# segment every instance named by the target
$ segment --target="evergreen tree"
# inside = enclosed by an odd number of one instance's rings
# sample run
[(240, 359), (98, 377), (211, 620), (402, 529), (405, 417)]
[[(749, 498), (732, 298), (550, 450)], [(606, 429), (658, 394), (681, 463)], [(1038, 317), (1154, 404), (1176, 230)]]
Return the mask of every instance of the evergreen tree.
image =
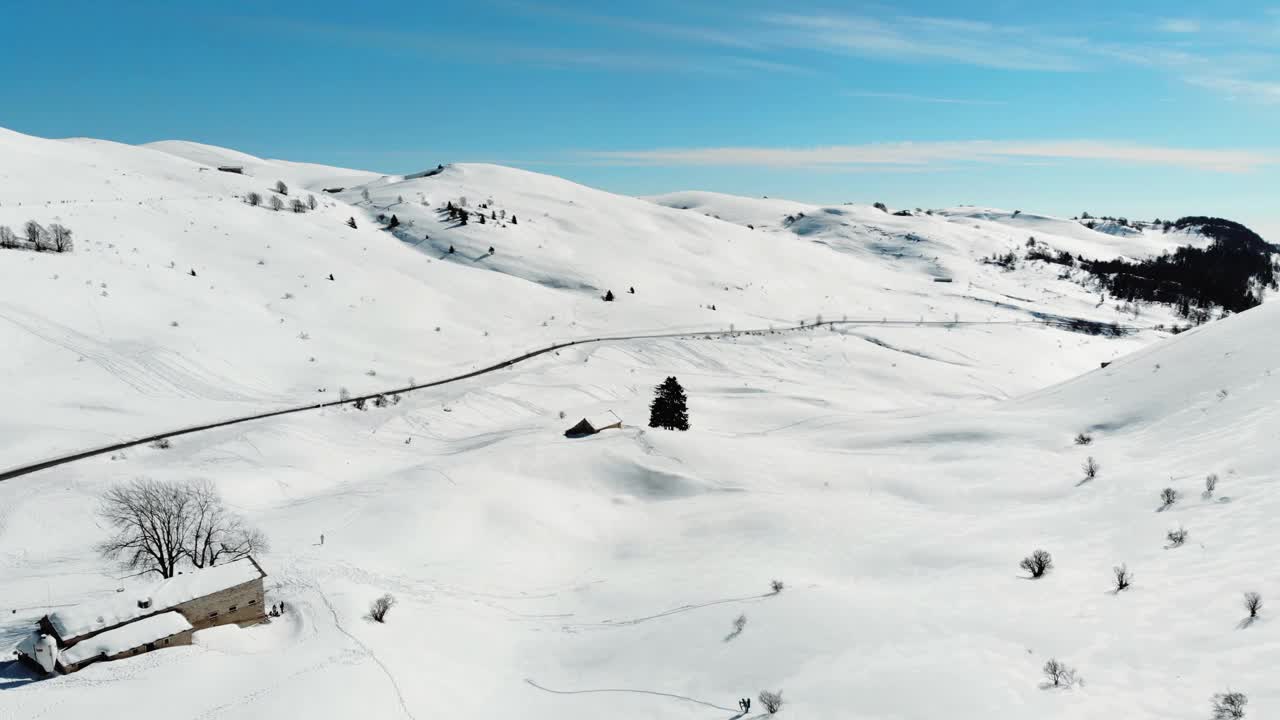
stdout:
[(689, 427), (686, 398), (684, 391), (675, 377), (671, 376), (655, 388), (655, 396), (650, 407), (649, 427), (687, 431)]
[(517, 220), (515, 215), (512, 215), (511, 220), (511, 224), (514, 224), (512, 225), (518, 224)]
[(609, 289), (603, 297), (603, 300), (607, 302), (611, 302), (615, 300), (614, 294)]
[(400, 222), (397, 216), (393, 214), (388, 224), (388, 228), (394, 228), (399, 226)]

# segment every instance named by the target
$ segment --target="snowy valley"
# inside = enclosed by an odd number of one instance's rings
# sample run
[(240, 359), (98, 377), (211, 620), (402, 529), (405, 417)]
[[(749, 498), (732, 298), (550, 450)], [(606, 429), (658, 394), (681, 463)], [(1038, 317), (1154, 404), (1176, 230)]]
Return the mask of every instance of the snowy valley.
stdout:
[[(275, 160), (178, 140), (135, 146), (88, 139), (47, 140), (0, 129), (0, 227), (65, 225), (75, 241), (68, 253), (0, 247), (0, 367), (4, 377), (0, 470), (205, 423), (385, 392), (388, 403), (340, 404), (140, 444), (0, 481), (0, 718), (430, 718), (736, 718), (736, 699), (781, 690), (788, 718), (870, 718), (1205, 718), (1213, 693), (1244, 690), (1260, 718), (1280, 702), (1269, 668), (1280, 661), (1280, 634), (1265, 607), (1255, 620), (1241, 604), (1245, 592), (1280, 598), (1269, 564), (1280, 503), (1269, 491), (1280, 397), (1280, 307), (1271, 302), (1195, 326), (1175, 304), (1119, 300), (1082, 267), (1083, 259), (1140, 261), (1213, 241), (1196, 226), (1097, 223), (992, 207), (886, 208), (861, 202), (831, 206), (694, 191), (632, 198), (494, 164), (449, 164), (404, 176)], [(267, 624), (196, 631), (192, 642), (46, 679), (10, 654), (48, 612), (146, 586), (94, 551), (108, 533), (96, 511), (106, 489), (136, 479), (207, 482), (271, 543), (260, 555), (267, 601), (289, 607)], [(672, 375), (688, 393), (688, 432), (647, 427), (653, 387)], [(439, 387), (394, 393), (574, 340), (586, 341)], [(617, 417), (623, 425), (580, 439), (563, 434), (582, 418)], [(1046, 687), (1042, 666), (1057, 659), (1079, 672), (1071, 688)], [(1018, 562), (1040, 548), (1052, 554), (1052, 569), (1032, 580)], [(366, 618), (371, 601), (389, 592), (396, 599), (383, 624)], [(1132, 586), (1116, 590), (1113, 567), (1132, 570)]]

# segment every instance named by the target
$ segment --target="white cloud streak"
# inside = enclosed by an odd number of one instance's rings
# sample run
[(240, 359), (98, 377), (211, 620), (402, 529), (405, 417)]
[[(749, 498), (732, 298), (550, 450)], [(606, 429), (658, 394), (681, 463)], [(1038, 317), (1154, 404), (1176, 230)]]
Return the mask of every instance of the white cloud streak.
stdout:
[(1126, 165), (1179, 167), (1205, 171), (1232, 173), (1253, 171), (1280, 163), (1280, 154), (1253, 150), (1180, 148), (1091, 140), (1005, 141), (976, 140), (949, 142), (908, 142), (799, 148), (712, 147), (708, 148), (586, 152), (584, 156), (620, 164), (670, 166), (736, 166), (819, 169), (882, 167), (925, 167), (943, 163), (999, 164), (1014, 161), (1039, 160), (1064, 160), (1114, 163)]

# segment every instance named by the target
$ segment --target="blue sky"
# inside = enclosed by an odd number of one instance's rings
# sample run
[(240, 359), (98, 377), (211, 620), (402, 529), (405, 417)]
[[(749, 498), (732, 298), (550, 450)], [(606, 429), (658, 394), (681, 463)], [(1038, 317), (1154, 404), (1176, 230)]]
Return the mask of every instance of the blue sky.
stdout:
[(1134, 217), (1216, 214), (1239, 219), (1280, 243), (1280, 3), (1125, 2), (854, 3), (846, 2), (495, 0), (359, 3), (313, 0), (303, 3), (48, 2), (7, 5), (0, 125), (39, 136), (94, 136), (129, 142), (179, 138), (232, 147), (254, 154), (398, 172), (454, 161), (493, 161), (559, 175), (617, 192), (640, 194), (690, 188), (828, 202), (877, 200), (908, 207), (974, 203), (1061, 213), (1123, 214)]

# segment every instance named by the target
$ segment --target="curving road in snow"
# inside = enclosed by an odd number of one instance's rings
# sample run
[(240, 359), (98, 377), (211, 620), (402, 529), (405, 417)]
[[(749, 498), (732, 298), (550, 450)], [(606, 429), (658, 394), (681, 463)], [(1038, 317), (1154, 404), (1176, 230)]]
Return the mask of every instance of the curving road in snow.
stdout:
[[(1069, 327), (1073, 322), (1066, 318), (1050, 320), (1039, 319), (1023, 321), (947, 321), (846, 319), (821, 321), (791, 326), (748, 329), (691, 331), (626, 335), (576, 339), (553, 344), (473, 371), (429, 382), (394, 388), (332, 401), (310, 404), (232, 418), (166, 431), (42, 460), (0, 471), (0, 482), (85, 459), (161, 440), (248, 422), (372, 400), (380, 396), (404, 393), (451, 384), (501, 370), (558, 350), (579, 345), (645, 340), (693, 338), (721, 338), (742, 335), (810, 330), (823, 326), (910, 326), (929, 327), (978, 326), (1030, 324), (1054, 327)], [(1117, 326), (1121, 331), (1128, 332), (1143, 329), (1135, 326)]]

